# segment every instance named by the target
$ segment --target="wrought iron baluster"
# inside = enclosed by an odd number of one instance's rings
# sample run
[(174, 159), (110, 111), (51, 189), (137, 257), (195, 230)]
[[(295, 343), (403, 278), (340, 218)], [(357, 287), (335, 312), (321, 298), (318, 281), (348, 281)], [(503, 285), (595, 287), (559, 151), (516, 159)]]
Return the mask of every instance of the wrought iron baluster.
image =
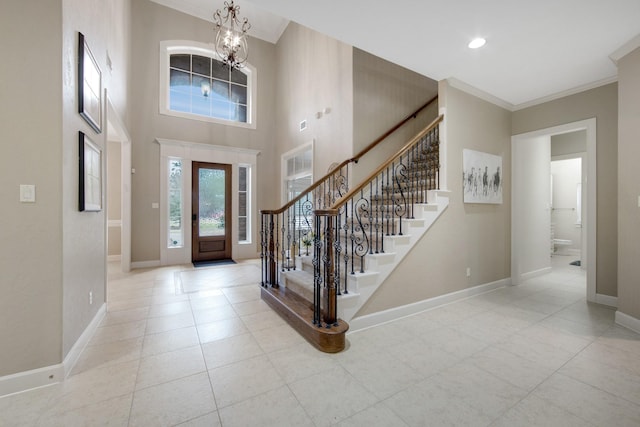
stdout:
[(266, 259), (265, 228), (265, 214), (261, 212), (260, 219), (260, 253), (261, 275), (261, 286), (265, 287), (266, 283), (267, 268)]
[(351, 245), (350, 249), (351, 253), (351, 274), (355, 274), (355, 267), (354, 263), (355, 255), (355, 217), (356, 219), (355, 212), (355, 204), (352, 198), (349, 202), (351, 209), (351, 233), (349, 238)]
[(277, 258), (276, 260), (277, 255), (276, 251), (277, 251), (275, 239), (277, 238), (277, 234), (275, 230), (274, 215), (272, 212), (269, 216), (269, 274), (270, 272), (268, 281), (269, 285), (277, 287)]
[(321, 326), (321, 318), (320, 314), (321, 306), (321, 294), (322, 282), (323, 282), (321, 261), (322, 253), (322, 242), (320, 238), (322, 227), (321, 220), (322, 222), (322, 217), (316, 214), (314, 224), (314, 255), (313, 259), (314, 273), (313, 296), (313, 324), (317, 326)]
[(343, 273), (344, 294), (348, 294), (348, 274), (349, 254), (349, 238), (348, 234), (349, 230), (349, 226), (348, 205), (346, 205), (342, 208), (340, 216), (344, 215), (343, 225), (342, 225), (344, 236), (341, 236), (341, 242), (344, 238), (343, 258), (344, 262), (344, 275)]

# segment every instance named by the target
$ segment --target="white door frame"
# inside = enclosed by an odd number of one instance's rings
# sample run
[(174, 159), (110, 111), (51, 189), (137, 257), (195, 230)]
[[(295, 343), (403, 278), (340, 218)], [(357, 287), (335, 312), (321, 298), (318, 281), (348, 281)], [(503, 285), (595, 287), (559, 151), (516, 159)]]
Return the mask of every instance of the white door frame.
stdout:
[[(532, 138), (543, 136), (552, 136), (586, 129), (586, 140), (587, 156), (586, 163), (582, 165), (587, 168), (587, 203), (583, 223), (586, 229), (586, 255), (582, 262), (586, 262), (587, 278), (587, 301), (596, 302), (596, 248), (597, 238), (596, 234), (597, 214), (597, 180), (596, 157), (597, 138), (596, 131), (596, 118), (579, 121), (512, 136), (512, 150), (513, 156), (517, 155), (513, 145), (519, 142)], [(517, 212), (517, 197), (514, 196), (519, 192), (518, 183), (514, 178), (514, 173), (512, 169), (512, 224), (511, 229), (512, 263), (511, 280), (514, 285), (521, 283), (523, 273), (520, 269), (520, 256), (524, 242), (518, 240), (518, 232), (523, 222), (519, 215), (513, 215), (513, 212)], [(512, 158), (512, 164), (516, 163), (516, 159)]]
[(112, 103), (111, 99), (107, 95), (107, 140), (121, 143), (121, 250), (121, 267), (123, 272), (129, 272), (131, 268), (131, 162), (131, 138), (123, 122), (119, 116)]

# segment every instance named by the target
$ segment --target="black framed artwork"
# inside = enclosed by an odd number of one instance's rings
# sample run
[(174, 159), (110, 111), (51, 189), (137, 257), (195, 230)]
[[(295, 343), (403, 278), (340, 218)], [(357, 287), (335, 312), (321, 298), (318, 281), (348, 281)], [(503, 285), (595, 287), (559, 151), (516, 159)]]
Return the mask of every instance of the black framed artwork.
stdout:
[(78, 99), (79, 113), (96, 132), (100, 133), (102, 129), (102, 90), (101, 71), (82, 33), (78, 33)]
[(92, 211), (96, 212), (102, 210), (102, 150), (86, 135), (80, 131), (79, 134), (79, 211)]

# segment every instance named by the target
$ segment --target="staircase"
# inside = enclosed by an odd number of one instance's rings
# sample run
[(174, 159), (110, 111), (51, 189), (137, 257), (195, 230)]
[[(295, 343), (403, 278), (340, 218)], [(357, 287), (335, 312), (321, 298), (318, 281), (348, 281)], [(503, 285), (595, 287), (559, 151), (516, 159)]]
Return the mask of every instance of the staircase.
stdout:
[[(429, 190), (428, 197), (429, 203), (414, 204), (414, 218), (405, 220), (406, 228), (405, 235), (385, 235), (385, 248), (384, 252), (365, 254), (363, 262), (368, 267), (361, 266), (362, 262), (358, 259), (355, 263), (355, 271), (346, 275), (348, 284), (345, 288), (349, 291), (338, 296), (338, 308), (337, 315), (339, 319), (349, 322), (372, 295), (380, 287), (401, 261), (436, 221), (448, 206), (449, 200), (447, 191)], [(314, 268), (312, 256), (301, 256), (296, 258), (296, 268), (282, 272), (281, 277), (281, 285), (301, 296), (308, 301), (313, 301), (314, 281)]]
[(276, 211), (262, 211), (262, 291), (262, 298), (279, 313), (313, 345), (324, 352), (339, 352), (345, 347), (344, 337), (350, 321), (448, 206), (448, 196), (439, 190), (439, 124), (444, 119), (441, 115), (359, 184), (349, 189), (349, 161), (345, 162), (284, 207)]

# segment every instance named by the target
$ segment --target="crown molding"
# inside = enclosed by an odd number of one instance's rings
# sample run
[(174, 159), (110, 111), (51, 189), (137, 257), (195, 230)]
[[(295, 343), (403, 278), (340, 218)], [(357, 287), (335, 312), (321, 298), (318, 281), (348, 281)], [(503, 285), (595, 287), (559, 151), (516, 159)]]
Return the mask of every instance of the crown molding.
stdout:
[(630, 53), (636, 49), (640, 47), (640, 34), (639, 34), (633, 38), (619, 48), (610, 55), (609, 54), (609, 58), (617, 65), (619, 60)]
[(513, 112), (531, 107), (559, 99), (603, 86), (618, 81), (618, 76), (617, 75), (576, 87), (560, 92), (536, 99), (521, 104), (515, 105), (512, 109)]
[(493, 104), (510, 111), (513, 111), (514, 105), (495, 96), (489, 93), (475, 87), (455, 78), (446, 79), (450, 86), (460, 90), (483, 100)]
[(155, 140), (159, 145), (197, 148), (205, 150), (216, 151), (222, 151), (246, 154), (254, 155), (255, 156), (259, 155), (262, 151), (257, 150), (239, 147), (229, 146), (224, 146), (202, 143), (162, 138), (156, 138)]

